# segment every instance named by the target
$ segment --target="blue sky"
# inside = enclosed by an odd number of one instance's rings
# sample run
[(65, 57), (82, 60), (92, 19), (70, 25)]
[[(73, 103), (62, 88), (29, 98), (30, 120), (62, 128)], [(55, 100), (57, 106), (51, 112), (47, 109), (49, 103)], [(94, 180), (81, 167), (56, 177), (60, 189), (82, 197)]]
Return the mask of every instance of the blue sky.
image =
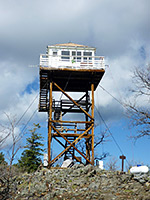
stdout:
[[(101, 82), (101, 84), (110, 94), (98, 87), (95, 93), (95, 103), (107, 125), (129, 161), (133, 159), (137, 162), (142, 162), (150, 165), (150, 160), (148, 156), (149, 146), (149, 139), (145, 138), (139, 139), (134, 145), (132, 140), (127, 139), (132, 134), (136, 134), (136, 129), (129, 129), (129, 120), (126, 116), (126, 110), (110, 95), (112, 95), (120, 101), (125, 102), (133, 98), (129, 90), (132, 85), (132, 71), (134, 67), (144, 66), (150, 62), (150, 26), (149, 21), (150, 15), (149, 11), (150, 1), (146, 0), (127, 0), (123, 2), (118, 0), (110, 1), (112, 0), (77, 0), (75, 7), (73, 0), (64, 1), (58, 0), (54, 1), (50, 0), (39, 1), (41, 0), (26, 1), (22, 2), (17, 0), (13, 1), (8, 0), (4, 1), (0, 0), (0, 70), (1, 68), (0, 81), (1, 85), (0, 92), (1, 99), (0, 104), (0, 118), (1, 124), (7, 124), (7, 120), (4, 112), (9, 114), (17, 120), (19, 119), (39, 92), (38, 68), (29, 65), (39, 65), (39, 55), (46, 52), (46, 45), (71, 42), (97, 47), (97, 55), (105, 56), (106, 64), (107, 65), (105, 74)], [(38, 107), (38, 97), (25, 115), (16, 130), (17, 134), (21, 131), (21, 126), (24, 126), (33, 113)], [(34, 122), (40, 123), (42, 126), (43, 135), (46, 135), (47, 120), (47, 115), (42, 113), (37, 113), (32, 120), (30, 125)], [(120, 153), (110, 136), (108, 143), (103, 144), (103, 148), (113, 156), (119, 157)], [(103, 130), (104, 126), (95, 112), (95, 118)], [(11, 144), (11, 139), (8, 139), (7, 144)]]

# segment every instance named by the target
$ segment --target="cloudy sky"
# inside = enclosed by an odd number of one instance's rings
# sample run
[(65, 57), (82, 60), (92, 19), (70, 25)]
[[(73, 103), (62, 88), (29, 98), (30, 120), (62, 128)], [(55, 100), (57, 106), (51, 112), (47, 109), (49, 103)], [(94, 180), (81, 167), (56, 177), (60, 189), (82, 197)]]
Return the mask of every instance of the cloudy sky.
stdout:
[[(124, 1), (116, 0), (64, 0), (42, 0), (23, 1), (17, 0), (0, 0), (0, 67), (1, 71), (0, 76), (0, 94), (1, 98), (0, 103), (0, 116), (1, 124), (7, 121), (4, 112), (13, 115), (18, 120), (26, 110), (35, 97), (36, 99), (34, 103), (24, 117), (22, 123), (26, 122), (38, 106), (38, 100), (36, 97), (38, 93), (38, 68), (29, 66), (39, 64), (39, 55), (46, 52), (46, 45), (71, 42), (97, 47), (97, 55), (105, 56), (106, 64), (106, 72), (101, 83), (102, 86), (120, 101), (124, 101), (128, 95), (128, 90), (132, 83), (132, 69), (136, 66), (143, 66), (150, 62), (150, 24), (149, 22), (150, 16), (149, 10), (150, 6), (150, 0), (128, 0)], [(127, 138), (132, 134), (133, 130), (129, 130), (123, 113), (125, 109), (120, 105), (105, 91), (98, 87), (95, 94), (96, 107), (100, 110), (102, 115), (122, 148), (129, 160), (134, 159), (150, 164), (150, 159), (147, 163), (146, 155), (149, 143), (144, 139), (134, 145)], [(103, 147), (114, 156), (118, 157), (121, 153), (112, 146), (113, 141)], [(36, 115), (35, 119), (39, 122), (46, 122), (46, 115), (40, 114)], [(147, 144), (144, 149), (143, 143)], [(139, 149), (143, 149), (142, 153)]]

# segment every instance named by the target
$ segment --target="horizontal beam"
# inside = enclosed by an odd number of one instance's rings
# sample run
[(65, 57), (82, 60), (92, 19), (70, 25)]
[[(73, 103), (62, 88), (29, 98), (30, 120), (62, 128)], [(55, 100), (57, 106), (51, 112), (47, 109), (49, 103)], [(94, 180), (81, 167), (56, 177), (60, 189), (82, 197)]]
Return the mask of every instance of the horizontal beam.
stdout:
[(104, 74), (105, 70), (103, 69), (93, 69), (95, 68), (87, 69), (81, 69), (67, 68), (59, 68), (49, 67), (51, 66), (47, 67), (44, 67), (40, 66), (41, 71), (42, 70), (47, 70), (45, 71), (49, 70), (53, 70), (64, 71), (72, 71), (87, 72), (103, 72)]
[(88, 124), (92, 124), (94, 122), (88, 121), (68, 121), (56, 120), (52, 120), (49, 122), (60, 123), (76, 123), (74, 124), (80, 123), (82, 123), (85, 124), (83, 123)]
[(63, 109), (63, 108), (60, 110), (66, 114), (67, 113), (82, 113), (84, 112), (78, 109)]
[(70, 144), (67, 148), (66, 146), (66, 149), (65, 149), (57, 156), (49, 163), (51, 165), (63, 155), (71, 146), (83, 157), (87, 160), (88, 163), (92, 164), (90, 160), (85, 156), (84, 157), (84, 153), (83, 155), (74, 145), (75, 144), (79, 141), (80, 138), (83, 138), (81, 137), (89, 131), (89, 130), (93, 128), (93, 125), (90, 126), (92, 127), (90, 127), (76, 139), (71, 143), (68, 139), (64, 136), (51, 124), (49, 125), (65, 140)]
[[(63, 136), (68, 137), (78, 137), (82, 134), (73, 134), (65, 133), (61, 133)], [(52, 137), (63, 137), (61, 136), (57, 133), (53, 133)], [(83, 135), (82, 138), (90, 138), (91, 136), (91, 134), (86, 134), (88, 135)]]
[[(78, 129), (64, 128), (56, 128), (60, 131), (65, 131), (66, 133), (70, 131), (78, 132), (79, 131), (85, 131), (87, 129)], [(69, 126), (69, 125), (68, 124), (68, 126)]]

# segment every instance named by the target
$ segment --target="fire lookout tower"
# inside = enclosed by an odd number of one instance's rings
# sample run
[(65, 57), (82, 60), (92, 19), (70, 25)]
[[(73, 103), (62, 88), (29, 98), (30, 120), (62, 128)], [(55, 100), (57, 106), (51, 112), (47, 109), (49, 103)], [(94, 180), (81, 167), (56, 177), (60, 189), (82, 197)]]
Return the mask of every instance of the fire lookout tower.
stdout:
[[(94, 165), (94, 92), (96, 89), (105, 72), (104, 57), (100, 56), (95, 56), (96, 49), (88, 46), (71, 43), (64, 44), (59, 44), (48, 46), (46, 54), (40, 54), (40, 87), (39, 108), (39, 112), (48, 112), (48, 165), (51, 166), (61, 157), (64, 156), (64, 160), (70, 158), (78, 162), (82, 163), (82, 158), (88, 164)], [(54, 139), (65, 149), (61, 152), (54, 158), (51, 157), (52, 140)], [(81, 152), (79, 148), (78, 149), (76, 145), (81, 139), (85, 141), (85, 153)], [(59, 93), (62, 96), (58, 99), (56, 99)], [(75, 96), (79, 96), (76, 101)], [(61, 98), (65, 95), (65, 99)], [(76, 116), (79, 117), (75, 120)], [(58, 93), (55, 95), (56, 91)]]

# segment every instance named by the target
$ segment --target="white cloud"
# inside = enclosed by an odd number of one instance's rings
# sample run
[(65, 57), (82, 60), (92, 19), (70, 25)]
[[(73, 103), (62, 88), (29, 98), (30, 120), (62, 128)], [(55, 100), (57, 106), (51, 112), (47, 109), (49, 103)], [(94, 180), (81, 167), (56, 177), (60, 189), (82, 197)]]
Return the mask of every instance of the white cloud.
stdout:
[[(0, 1), (0, 24), (1, 28), (0, 33), (0, 67), (1, 71), (0, 78), (0, 82), (1, 86), (0, 91), (1, 98), (0, 111), (15, 112), (19, 116), (24, 112), (37, 91), (23, 93), (28, 84), (32, 83), (38, 75), (37, 69), (27, 67), (30, 64), (38, 64), (38, 58), (40, 53), (45, 53), (47, 44), (63, 43), (70, 41), (97, 47), (97, 54), (105, 56), (110, 68), (106, 68), (105, 74), (100, 84), (117, 98), (123, 100), (127, 90), (131, 83), (131, 69), (132, 67), (141, 65), (149, 61), (150, 45), (150, 39), (149, 35), (150, 29), (149, 21), (150, 15), (149, 10), (150, 2), (146, 0), (140, 1), (133, 0), (121, 2), (118, 0), (110, 1), (112, 0), (79, 0), (75, 1), (71, 0), (64, 1), (58, 0), (54, 1), (43, 0), (45, 1), (36, 0), (23, 2), (6, 0), (7, 1)], [(95, 100), (98, 107), (102, 107), (108, 120), (113, 114), (115, 115), (116, 104), (110, 95), (98, 88), (96, 92)], [(141, 55), (141, 48), (144, 48), (145, 60)], [(122, 112), (122, 108), (118, 106), (118, 117)], [(31, 114), (38, 103), (38, 100), (35, 107), (30, 110), (27, 116)], [(112, 115), (108, 114), (112, 109)], [(39, 116), (43, 115), (39, 112)]]
[[(116, 0), (64, 0), (42, 0), (23, 1), (15, 0), (0, 0), (0, 71), (1, 69), (0, 78), (0, 124), (6, 124), (7, 121), (4, 112), (19, 119), (24, 113), (38, 93), (37, 87), (29, 90), (29, 85), (31, 86), (39, 76), (37, 68), (28, 68), (29, 65), (39, 64), (39, 53), (46, 53), (46, 46), (52, 44), (69, 42), (70, 41), (77, 43), (97, 47), (97, 55), (105, 56), (108, 66), (101, 82), (102, 86), (115, 97), (119, 100), (132, 99), (132, 95), (129, 93), (128, 89), (132, 84), (131, 72), (133, 67), (143, 66), (150, 62), (150, 14), (149, 10), (150, 6), (150, 0), (144, 0), (140, 1), (134, 0), (128, 0), (124, 1)], [(122, 130), (119, 124), (119, 120), (123, 117), (124, 108), (108, 94), (99, 87), (98, 87), (95, 93), (95, 103), (97, 108), (106, 122), (110, 124), (117, 121), (118, 130)], [(25, 125), (34, 112), (38, 107), (38, 97), (34, 103), (22, 119), (19, 127), (16, 127), (16, 134), (20, 134), (21, 125)], [(32, 119), (32, 122), (45, 122), (47, 118), (47, 113), (36, 113)], [(95, 112), (96, 123), (101, 123), (97, 111)], [(12, 140), (8, 140), (9, 145)]]
[(15, 106), (19, 100), (19, 96), (25, 89), (27, 85), (27, 84), (32, 83), (37, 75), (37, 71), (35, 74), (35, 71), (27, 66), (26, 67), (22, 65), (22, 66), (18, 64), (8, 61), (3, 61), (1, 62), (0, 63), (0, 67), (1, 71), (0, 78), (0, 85), (1, 83), (0, 92), (1, 100), (0, 109), (4, 111), (7, 109), (7, 110), (13, 106)]

